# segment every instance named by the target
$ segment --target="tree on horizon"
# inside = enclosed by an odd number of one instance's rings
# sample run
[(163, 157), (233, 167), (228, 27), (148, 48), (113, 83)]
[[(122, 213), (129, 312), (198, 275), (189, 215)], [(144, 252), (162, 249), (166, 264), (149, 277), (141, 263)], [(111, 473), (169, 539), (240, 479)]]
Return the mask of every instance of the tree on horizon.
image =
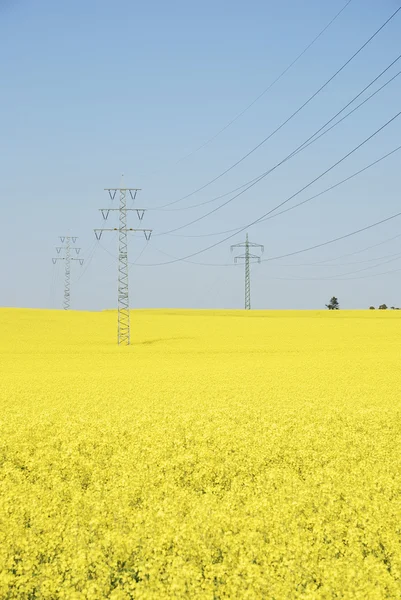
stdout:
[(333, 296), (330, 300), (329, 304), (326, 304), (326, 307), (330, 310), (339, 310), (340, 304), (339, 306), (339, 302), (337, 298)]

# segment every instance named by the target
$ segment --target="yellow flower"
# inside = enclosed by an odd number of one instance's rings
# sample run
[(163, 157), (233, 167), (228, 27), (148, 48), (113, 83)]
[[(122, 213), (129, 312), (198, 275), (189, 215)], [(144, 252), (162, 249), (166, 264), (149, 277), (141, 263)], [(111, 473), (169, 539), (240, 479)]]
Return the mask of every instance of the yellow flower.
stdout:
[(1, 402), (0, 425), (0, 597), (12, 600), (163, 599), (376, 599), (401, 597), (401, 494), (400, 391), (399, 345), (401, 323), (398, 312), (352, 311), (348, 312), (138, 311), (132, 312), (132, 346), (120, 349), (115, 343), (115, 312), (97, 313), (0, 309)]

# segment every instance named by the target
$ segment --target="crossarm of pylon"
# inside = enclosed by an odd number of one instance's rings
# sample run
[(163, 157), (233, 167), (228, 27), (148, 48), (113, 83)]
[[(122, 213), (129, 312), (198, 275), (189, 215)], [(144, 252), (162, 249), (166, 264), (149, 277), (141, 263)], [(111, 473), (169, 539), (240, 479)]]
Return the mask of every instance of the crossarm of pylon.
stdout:
[(254, 255), (249, 253), (248, 255), (241, 255), (234, 257), (237, 259), (246, 259), (248, 256), (251, 259), (259, 259), (260, 257), (256, 255)]
[[(255, 261), (259, 263), (261, 262), (261, 261), (260, 257), (256, 256), (249, 255), (249, 259), (252, 259), (252, 262)], [(247, 265), (247, 257), (244, 256), (234, 257), (234, 263), (237, 263), (239, 259), (243, 259), (246, 261), (245, 265), (246, 263)]]
[[(132, 211), (136, 212), (139, 220), (142, 221), (145, 213), (147, 209), (139, 208), (127, 208), (126, 211)], [(104, 220), (107, 220), (110, 212), (115, 211), (119, 212), (119, 208), (102, 208), (100, 209), (99, 209), (102, 214)]]
[(234, 250), (232, 249), (237, 248), (256, 247), (261, 248), (262, 253), (264, 250), (264, 246), (260, 244), (248, 242), (249, 243), (243, 242), (231, 246), (231, 250)]

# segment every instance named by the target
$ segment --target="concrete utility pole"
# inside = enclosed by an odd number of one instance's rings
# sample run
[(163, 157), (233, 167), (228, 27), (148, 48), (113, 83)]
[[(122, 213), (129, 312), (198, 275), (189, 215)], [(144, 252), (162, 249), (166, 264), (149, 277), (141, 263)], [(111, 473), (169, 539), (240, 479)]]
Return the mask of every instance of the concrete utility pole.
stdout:
[(118, 231), (119, 236), (118, 277), (118, 345), (130, 345), (130, 314), (129, 310), (128, 251), (128, 232), (135, 232), (142, 231), (147, 241), (151, 238), (152, 229), (139, 229), (127, 228), (127, 211), (135, 211), (140, 221), (144, 218), (145, 209), (133, 208), (127, 208), (127, 194), (128, 192), (133, 202), (136, 198), (137, 194), (140, 189), (120, 187), (121, 188), (106, 188), (112, 201), (115, 199), (117, 192), (119, 192), (119, 208), (110, 208), (100, 209), (104, 220), (107, 220), (110, 211), (119, 211), (119, 228), (103, 228), (94, 230), (97, 239), (99, 241), (104, 231)]
[[(71, 265), (71, 261), (78, 261), (82, 267), (84, 260), (80, 258), (75, 258), (71, 257), (71, 241), (74, 245), (76, 243), (77, 237), (64, 236), (60, 236), (60, 240), (63, 245), (65, 242), (65, 246), (55, 247), (58, 254), (63, 250), (65, 251), (65, 257), (60, 257), (52, 258), (53, 265), (58, 261), (64, 261), (65, 267), (64, 297), (63, 306), (64, 310), (70, 310), (70, 283)], [(78, 255), (81, 249), (77, 247), (73, 246), (73, 251), (74, 249), (77, 255)]]
[(234, 248), (241, 248), (245, 247), (245, 255), (236, 256), (234, 260), (236, 264), (240, 259), (245, 259), (245, 310), (251, 310), (251, 302), (250, 279), (250, 259), (256, 259), (260, 264), (260, 257), (256, 255), (250, 253), (249, 248), (252, 247), (260, 247), (262, 254), (264, 250), (264, 246), (256, 243), (249, 242), (247, 233), (245, 242), (230, 246), (232, 252)]

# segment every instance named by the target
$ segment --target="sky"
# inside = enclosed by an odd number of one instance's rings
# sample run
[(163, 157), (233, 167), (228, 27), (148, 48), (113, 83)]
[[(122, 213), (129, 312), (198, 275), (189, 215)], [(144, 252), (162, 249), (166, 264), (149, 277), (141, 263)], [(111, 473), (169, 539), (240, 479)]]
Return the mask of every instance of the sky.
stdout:
[[(342, 185), (277, 217), (245, 227), (296, 193), (285, 209), (325, 190), (393, 150), (401, 143), (401, 116), (311, 186), (299, 192), (396, 115), (400, 111), (401, 75), (326, 135), (277, 168), (256, 185), (220, 208), (234, 193), (213, 201), (275, 166), (308, 139), (396, 59), (400, 51), (401, 11), (322, 91), (272, 137), (223, 176), (218, 177), (272, 133), (311, 97), (399, 7), (399, 0), (352, 0), (340, 16), (280, 80), (229, 126), (225, 127), (277, 78), (346, 4), (346, 0), (218, 1), (150, 0), (146, 2), (92, 0), (57, 3), (46, 0), (0, 0), (0, 188), (2, 228), (0, 239), (0, 306), (62, 308), (64, 288), (64, 263), (51, 263), (62, 235), (77, 236), (84, 264), (72, 264), (71, 307), (78, 310), (103, 310), (117, 307), (117, 232), (105, 232), (97, 243), (93, 228), (117, 226), (117, 212), (104, 223), (99, 208), (118, 207), (118, 200), (112, 202), (103, 188), (123, 185), (141, 189), (132, 207), (149, 209), (140, 223), (135, 212), (129, 212), (129, 227), (153, 229), (149, 243), (140, 232), (129, 234), (131, 308), (244, 308), (244, 265), (233, 265), (237, 252), (230, 252), (230, 245), (244, 242), (246, 232), (252, 242), (264, 245), (261, 264), (251, 264), (252, 309), (320, 309), (335, 295), (343, 308), (355, 309), (381, 305), (401, 306), (401, 216), (334, 243), (282, 258), (278, 258), (350, 233), (400, 212), (401, 150)], [(401, 59), (347, 109), (351, 109), (401, 70)]]

